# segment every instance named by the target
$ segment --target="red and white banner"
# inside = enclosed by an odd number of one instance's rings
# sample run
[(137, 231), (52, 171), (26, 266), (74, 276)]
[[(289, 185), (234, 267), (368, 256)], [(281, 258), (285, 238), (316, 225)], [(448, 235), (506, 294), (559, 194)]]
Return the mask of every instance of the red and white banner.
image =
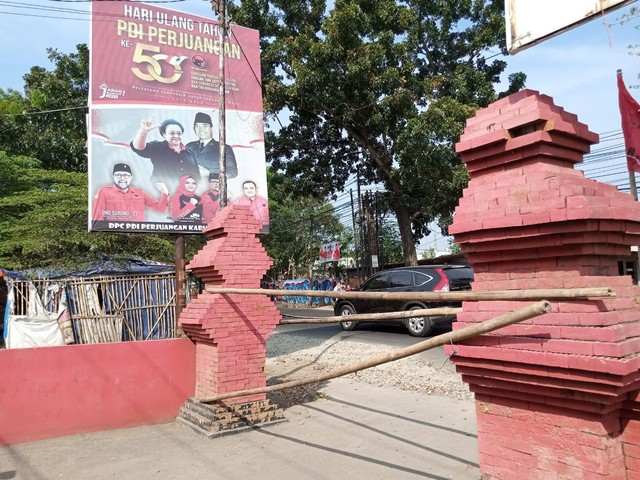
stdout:
[(338, 261), (340, 258), (340, 252), (341, 242), (334, 242), (326, 243), (321, 245), (319, 253), (319, 263), (322, 263)]
[(622, 74), (618, 72), (617, 79), (619, 98), (619, 105), (621, 117), (621, 123), (625, 144), (625, 148), (628, 170), (634, 172), (640, 172), (640, 106), (636, 100), (630, 95), (623, 81)]
[(116, 2), (92, 2), (89, 139), (89, 229), (95, 231), (200, 233), (220, 208), (217, 183), (219, 168), (219, 55), (224, 52), (226, 99), (226, 165), (228, 202), (249, 205), (266, 232), (268, 228), (268, 206), (260, 68), (259, 32), (231, 24), (227, 40), (221, 48), (217, 21), (142, 3), (123, 0)]

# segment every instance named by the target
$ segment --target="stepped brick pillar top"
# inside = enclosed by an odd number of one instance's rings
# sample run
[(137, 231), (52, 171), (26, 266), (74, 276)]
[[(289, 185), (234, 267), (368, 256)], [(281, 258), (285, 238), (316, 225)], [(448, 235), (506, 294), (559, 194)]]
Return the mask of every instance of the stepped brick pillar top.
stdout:
[[(481, 469), (485, 478), (494, 480), (520, 478), (535, 479), (640, 479), (640, 372), (640, 312), (638, 305), (639, 292), (628, 276), (618, 276), (618, 259), (630, 256), (630, 246), (640, 244), (640, 204), (613, 186), (588, 179), (573, 167), (599, 138), (572, 114), (555, 105), (550, 97), (526, 89), (496, 102), (470, 118), (456, 148), (472, 177), (455, 212), (453, 224), (449, 230), (475, 269), (474, 291), (599, 287), (612, 287), (616, 297), (552, 301), (553, 312), (447, 348), (457, 369), (476, 396)], [(530, 303), (521, 301), (483, 302), (464, 302), (455, 329), (492, 318)]]
[[(189, 337), (196, 342), (196, 396), (201, 398), (244, 389), (266, 386), (265, 365), (267, 338), (279, 322), (281, 316), (275, 305), (267, 296), (240, 294), (210, 294), (205, 291), (189, 303), (180, 315), (180, 324)], [(194, 256), (188, 267), (205, 283), (205, 287), (222, 286), (238, 288), (259, 288), (261, 279), (272, 263), (257, 236), (261, 226), (248, 207), (232, 205), (223, 208), (205, 230), (209, 239), (203, 249)], [(239, 403), (259, 401), (266, 398), (265, 393), (228, 400), (224, 403)]]

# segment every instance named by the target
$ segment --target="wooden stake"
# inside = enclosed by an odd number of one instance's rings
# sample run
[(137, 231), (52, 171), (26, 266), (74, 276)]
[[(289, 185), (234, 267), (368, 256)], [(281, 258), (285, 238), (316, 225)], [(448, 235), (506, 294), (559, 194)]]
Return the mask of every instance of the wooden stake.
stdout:
[(437, 336), (410, 346), (385, 354), (320, 375), (304, 379), (287, 382), (278, 385), (242, 390), (199, 399), (203, 403), (209, 403), (236, 397), (269, 393), (318, 382), (329, 380), (426, 351), (435, 347), (462, 341), (475, 336), (482, 334), (550, 312), (552, 307), (548, 301), (544, 300), (534, 304), (483, 322)]
[(274, 296), (304, 296), (349, 299), (438, 301), (481, 301), (514, 300), (533, 300), (601, 297), (616, 297), (615, 293), (611, 288), (601, 287), (566, 289), (540, 289), (518, 290), (472, 291), (440, 292), (372, 292), (346, 291), (292, 290), (257, 289), (210, 287), (204, 291), (214, 294), (256, 294)]
[(386, 313), (357, 314), (342, 316), (334, 316), (318, 318), (309, 317), (289, 319), (282, 319), (279, 324), (313, 324), (336, 323), (347, 321), (366, 321), (370, 322), (429, 316), (454, 316), (458, 313), (462, 312), (463, 308), (443, 307), (445, 308), (419, 309)]

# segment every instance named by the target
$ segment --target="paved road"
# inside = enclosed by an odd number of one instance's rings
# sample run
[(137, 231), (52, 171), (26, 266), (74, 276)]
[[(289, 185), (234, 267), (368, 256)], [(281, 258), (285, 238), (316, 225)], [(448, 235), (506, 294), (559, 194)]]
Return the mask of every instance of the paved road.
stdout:
[[(404, 327), (399, 325), (379, 325), (370, 323), (354, 331), (343, 331), (338, 324), (299, 324), (279, 325), (276, 329), (277, 333), (294, 332), (298, 335), (307, 335), (320, 341), (330, 338), (368, 343), (382, 344), (398, 348), (402, 348), (416, 344), (425, 339), (410, 336)], [(333, 316), (333, 312), (329, 307), (317, 308), (288, 308), (280, 306), (280, 311), (285, 315), (315, 318)], [(443, 365), (445, 369), (455, 370), (441, 347), (418, 354), (425, 357), (428, 362), (438, 366)], [(439, 335), (451, 330), (447, 327), (435, 327), (431, 336)]]

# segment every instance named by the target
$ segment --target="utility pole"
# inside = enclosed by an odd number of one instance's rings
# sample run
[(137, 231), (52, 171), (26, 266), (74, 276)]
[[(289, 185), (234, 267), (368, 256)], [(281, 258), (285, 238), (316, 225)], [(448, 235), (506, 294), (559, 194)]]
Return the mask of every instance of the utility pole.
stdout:
[(384, 269), (383, 254), (381, 238), (382, 234), (378, 196), (379, 192), (375, 191), (375, 218), (376, 240), (378, 259), (379, 269), (382, 270)]
[(175, 239), (175, 296), (176, 300), (175, 304), (176, 330), (176, 336), (182, 336), (182, 330), (179, 324), (180, 315), (183, 309), (186, 305), (186, 281), (185, 238), (184, 234), (178, 234)]
[(361, 283), (367, 275), (366, 250), (365, 238), (363, 230), (364, 217), (362, 204), (360, 182), (359, 168), (357, 171), (357, 195), (359, 218), (359, 240), (361, 253), (360, 260), (363, 272), (363, 278), (359, 279)]
[(360, 263), (358, 258), (359, 252), (359, 243), (357, 239), (356, 230), (356, 216), (354, 207), (353, 190), (354, 189), (350, 189), (351, 210), (352, 216), (353, 235), (354, 243), (354, 256), (356, 264), (356, 270), (359, 281), (358, 283), (361, 283), (362, 279), (360, 272)]
[(227, 206), (227, 189), (226, 166), (226, 130), (225, 126), (226, 110), (226, 91), (225, 68), (225, 42), (227, 35), (226, 0), (211, 0), (213, 10), (217, 13), (219, 21), (218, 35), (219, 49), (219, 186), (220, 192), (219, 196), (220, 208)]
[[(220, 24), (218, 29), (219, 37), (219, 138), (220, 145), (219, 156), (219, 168), (220, 208), (225, 207), (227, 203), (226, 158), (225, 122), (226, 110), (226, 95), (224, 55), (224, 42), (227, 36), (226, 5), (225, 0), (211, 0), (212, 8), (218, 15)], [(178, 336), (182, 333), (179, 324), (179, 317), (186, 304), (186, 272), (185, 235), (180, 234), (175, 237), (175, 283), (176, 307), (175, 311)]]
[[(314, 281), (313, 277), (314, 255), (314, 230), (313, 211), (310, 220), (310, 225), (309, 248), (310, 253), (309, 257), (310, 261), (309, 268), (309, 290), (313, 290), (313, 281)], [(313, 306), (313, 297), (309, 297), (309, 307)]]

